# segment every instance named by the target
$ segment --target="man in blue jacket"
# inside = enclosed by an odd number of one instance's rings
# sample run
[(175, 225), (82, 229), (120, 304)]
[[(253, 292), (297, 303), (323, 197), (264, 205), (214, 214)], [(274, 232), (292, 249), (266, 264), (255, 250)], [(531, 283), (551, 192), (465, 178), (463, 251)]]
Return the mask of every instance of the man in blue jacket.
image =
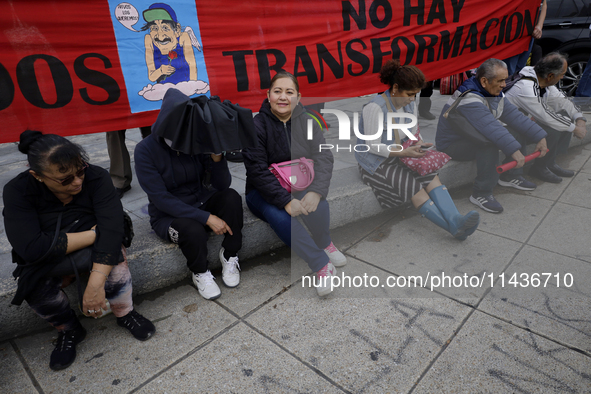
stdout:
[[(525, 163), (523, 153), (527, 142), (537, 142), (535, 150), (540, 152), (540, 158), (546, 154), (546, 132), (539, 126), (524, 115), (504, 97), (502, 91), (508, 76), (507, 67), (503, 61), (496, 59), (488, 59), (477, 70), (476, 75), (464, 82), (451, 97), (444, 107), (439, 120), (436, 138), (436, 147), (456, 160), (465, 161), (477, 160), (477, 172), (470, 201), (484, 210), (493, 213), (501, 213), (503, 208), (493, 195), (493, 189), (496, 184), (521, 190), (534, 190), (537, 185), (524, 179), (522, 175), (522, 168)], [(444, 115), (463, 92), (467, 92), (454, 110), (489, 141), (488, 143), (478, 143), (466, 137), (464, 133)], [(517, 160), (516, 169), (499, 176), (496, 171), (499, 148), (506, 156), (505, 162)]]

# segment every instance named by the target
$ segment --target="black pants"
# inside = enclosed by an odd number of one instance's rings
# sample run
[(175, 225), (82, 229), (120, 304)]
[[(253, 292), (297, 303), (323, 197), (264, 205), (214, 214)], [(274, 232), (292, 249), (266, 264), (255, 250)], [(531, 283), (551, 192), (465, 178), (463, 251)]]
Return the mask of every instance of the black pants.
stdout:
[[(187, 266), (194, 273), (202, 273), (208, 270), (207, 254), (208, 226), (204, 225), (193, 219), (183, 218), (176, 218), (171, 224), (169, 231), (169, 239), (173, 242), (178, 244), (187, 260)], [(226, 190), (218, 192), (211, 196), (201, 209), (217, 216), (226, 222), (233, 232), (233, 236), (226, 232), (222, 245), (230, 256), (235, 256), (242, 246), (243, 211), (241, 197), (234, 189), (227, 189)]]
[(543, 127), (547, 134), (546, 140), (547, 144), (548, 152), (543, 158), (539, 158), (534, 161), (534, 166), (539, 167), (544, 167), (553, 166), (555, 163), (556, 156), (560, 153), (566, 152), (571, 141), (572, 133), (565, 131), (558, 131), (547, 127)]

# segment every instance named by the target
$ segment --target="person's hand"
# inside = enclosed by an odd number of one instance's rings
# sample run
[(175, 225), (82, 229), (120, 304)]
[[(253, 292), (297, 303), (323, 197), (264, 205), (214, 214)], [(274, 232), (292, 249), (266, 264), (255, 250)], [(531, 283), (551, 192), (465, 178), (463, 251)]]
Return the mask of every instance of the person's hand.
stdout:
[(316, 211), (319, 202), (321, 198), (320, 194), (316, 192), (309, 192), (302, 198), (301, 203), (302, 205), (308, 213), (312, 213), (312, 212)]
[(211, 158), (214, 162), (218, 162), (222, 160), (222, 154), (210, 154)]
[(211, 214), (210, 215), (206, 223), (212, 230), (215, 234), (220, 235), (225, 234), (227, 231), (230, 235), (234, 235), (231, 229), (224, 220), (223, 220), (215, 215)]
[(532, 31), (532, 37), (536, 39), (540, 39), (542, 36), (542, 28), (541, 28), (537, 26), (534, 29), (533, 33)]
[(162, 75), (166, 75), (168, 76), (173, 74), (176, 70), (173, 66), (167, 65), (162, 65), (160, 68)]
[(585, 138), (587, 131), (585, 122), (581, 122), (582, 124), (583, 125), (579, 125), (578, 121), (577, 124), (577, 125), (573, 131), (573, 135), (578, 139), (583, 140), (581, 139)]
[(517, 164), (515, 168), (519, 168), (523, 167), (525, 163), (525, 159), (522, 153), (518, 150), (511, 155), (511, 156), (516, 162), (517, 160)]
[(401, 152), (403, 157), (414, 157), (419, 158), (424, 156), (426, 152), (422, 150), (419, 145), (414, 145), (405, 149)]
[(296, 199), (292, 199), (284, 208), (289, 215), (293, 217), (297, 217), (301, 214), (308, 215), (308, 212), (304, 206), (303, 206), (301, 201)]
[(548, 151), (546, 139), (544, 138), (537, 143), (534, 151), (540, 151), (540, 155), (539, 158), (541, 158), (545, 156)]
[(104, 285), (106, 278), (102, 275), (99, 274), (95, 275), (90, 275), (86, 289), (83, 296), (83, 300), (82, 311), (85, 315), (97, 318), (102, 315), (102, 310), (107, 310)]

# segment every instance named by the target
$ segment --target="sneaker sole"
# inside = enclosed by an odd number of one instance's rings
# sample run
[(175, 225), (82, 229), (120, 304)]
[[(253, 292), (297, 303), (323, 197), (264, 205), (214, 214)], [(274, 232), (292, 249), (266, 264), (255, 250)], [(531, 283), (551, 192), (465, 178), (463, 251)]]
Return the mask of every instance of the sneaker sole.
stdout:
[(520, 186), (510, 182), (503, 181), (499, 179), (497, 183), (501, 186), (508, 187), (516, 188), (514, 189), (525, 191), (532, 191), (536, 189), (536, 187), (531, 188)]
[(221, 295), (221, 291), (220, 294), (218, 294), (214, 296), (208, 298), (204, 296), (200, 293), (198, 294), (203, 298), (207, 300), (214, 300), (220, 297)]
[(232, 286), (227, 284), (223, 278), (222, 279), (222, 283), (223, 283), (225, 287), (230, 288), (235, 288), (239, 286), (240, 282), (239, 282), (235, 285)]
[(485, 207), (471, 196), (469, 200), (470, 202), (487, 212), (492, 213), (498, 214), (503, 212), (503, 208), (499, 211), (490, 209)]

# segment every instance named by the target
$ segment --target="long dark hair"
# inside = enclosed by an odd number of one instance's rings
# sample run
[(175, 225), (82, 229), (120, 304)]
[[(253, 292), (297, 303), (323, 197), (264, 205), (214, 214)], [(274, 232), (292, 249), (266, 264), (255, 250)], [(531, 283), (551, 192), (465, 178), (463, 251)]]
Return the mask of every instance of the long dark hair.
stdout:
[(87, 162), (88, 158), (86, 152), (80, 145), (76, 144), (61, 136), (53, 134), (44, 134), (39, 131), (27, 130), (20, 134), (20, 141), (18, 145), (19, 151), (27, 155), (30, 169), (39, 174), (43, 174), (50, 164), (57, 165), (60, 172), (64, 173), (68, 171), (72, 168), (76, 168), (82, 165), (82, 162)]

